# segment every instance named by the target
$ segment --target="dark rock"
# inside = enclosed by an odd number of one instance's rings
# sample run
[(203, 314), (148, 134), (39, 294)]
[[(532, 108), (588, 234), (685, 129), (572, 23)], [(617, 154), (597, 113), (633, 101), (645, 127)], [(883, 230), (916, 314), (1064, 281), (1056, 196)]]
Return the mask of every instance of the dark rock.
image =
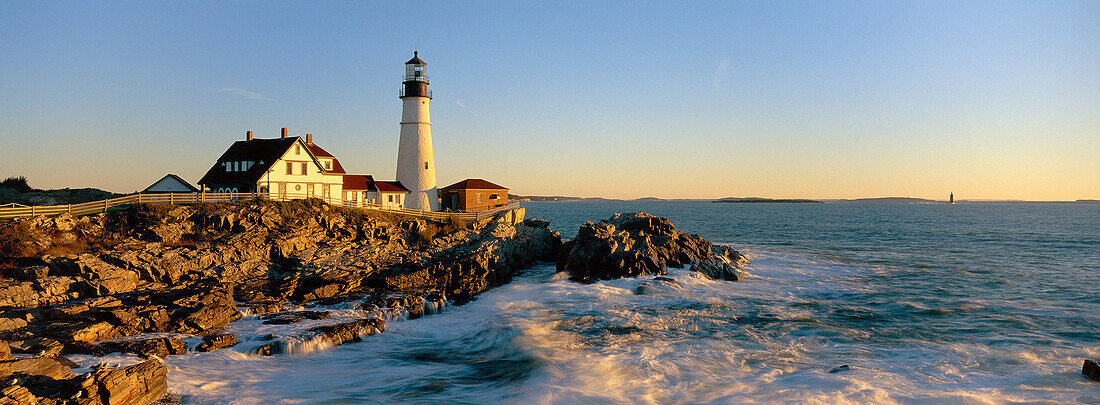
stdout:
[(1093, 381), (1100, 381), (1100, 360), (1086, 359), (1083, 364), (1082, 373)]
[(61, 353), (68, 354), (81, 354), (97, 356), (104, 356), (107, 352), (98, 345), (86, 342), (77, 342), (68, 342), (64, 343), (65, 348)]
[(265, 320), (263, 324), (294, 324), (306, 319), (317, 320), (327, 319), (330, 314), (326, 311), (297, 311), (273, 313), (260, 316), (260, 319)]
[[(302, 336), (292, 339), (296, 341), (308, 341), (321, 339), (333, 346), (339, 345), (351, 342), (357, 342), (362, 340), (361, 335), (372, 335), (383, 332), (385, 328), (385, 322), (377, 318), (368, 318), (354, 321), (311, 328)], [(263, 345), (254, 350), (253, 353), (263, 356), (269, 356), (282, 353), (289, 344), (284, 341), (276, 340)]]
[(254, 354), (265, 356), (270, 356), (281, 353), (282, 351), (280, 342), (276, 341), (271, 342), (263, 345), (254, 350)]
[(308, 330), (312, 332), (317, 332), (325, 336), (326, 340), (333, 345), (339, 345), (350, 342), (356, 342), (361, 341), (361, 334), (373, 335), (385, 331), (385, 323), (381, 319), (375, 318), (368, 318), (339, 324), (315, 327)]
[(129, 340), (110, 341), (100, 343), (100, 347), (109, 352), (120, 352), (137, 354), (145, 357), (152, 356), (156, 356), (162, 358), (172, 355), (182, 354), (186, 352), (186, 344), (180, 339), (173, 337)]
[(202, 352), (206, 352), (232, 346), (240, 343), (234, 334), (218, 334), (204, 337), (203, 342), (196, 347), (196, 350)]
[(842, 366), (834, 367), (828, 370), (828, 373), (838, 373), (843, 371), (847, 371), (851, 369), (849, 365), (840, 365)]
[(676, 230), (668, 219), (655, 217), (645, 213), (616, 214), (607, 220), (596, 223), (588, 222), (580, 227), (576, 238), (562, 245), (557, 258), (557, 268), (559, 272), (567, 272), (572, 281), (588, 282), (626, 277), (635, 277), (648, 274), (664, 275), (667, 267), (682, 267), (687, 264), (697, 264), (692, 268), (712, 278), (734, 280), (739, 277), (728, 256), (742, 257), (737, 252), (725, 247), (716, 248), (698, 235), (690, 235)]

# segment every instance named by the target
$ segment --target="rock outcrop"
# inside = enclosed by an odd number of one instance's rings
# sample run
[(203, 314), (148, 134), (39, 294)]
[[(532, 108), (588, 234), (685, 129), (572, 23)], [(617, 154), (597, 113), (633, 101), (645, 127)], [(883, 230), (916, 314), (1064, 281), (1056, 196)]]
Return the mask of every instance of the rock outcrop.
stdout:
[(203, 342), (196, 347), (196, 351), (203, 352), (211, 351), (233, 346), (239, 343), (237, 337), (233, 334), (217, 334), (213, 335), (210, 335), (203, 338)]
[[(187, 351), (181, 339), (164, 335), (185, 334), (206, 336), (196, 351), (215, 350), (237, 344), (236, 336), (220, 334), (229, 323), (242, 317), (237, 305), (251, 307), (250, 313), (272, 312), (265, 320), (272, 325), (321, 320), (328, 315), (322, 311), (278, 312), (286, 304), (322, 303), (327, 305), (360, 299), (358, 306), (386, 319), (415, 318), (439, 310), (448, 299), (460, 304), (488, 289), (508, 282), (515, 273), (537, 261), (554, 260), (561, 245), (560, 236), (541, 220), (521, 221), (514, 212), (472, 225), (403, 220), (390, 214), (333, 207), (316, 200), (277, 202), (256, 200), (230, 203), (182, 206), (138, 205), (120, 211), (76, 218), (67, 215), (0, 220), (0, 342), (11, 342), (11, 351), (50, 359), (60, 355), (122, 352), (161, 358)], [(81, 389), (105, 403), (148, 403), (157, 391), (163, 397), (163, 366), (145, 365), (140, 368), (98, 372)], [(307, 339), (319, 339), (330, 346), (351, 342), (385, 329), (382, 319), (370, 318), (312, 329)], [(16, 397), (28, 392), (42, 402), (72, 387), (58, 382), (86, 377), (36, 376), (44, 380), (3, 391)], [(277, 353), (287, 342), (274, 341), (265, 350)], [(161, 337), (132, 337), (147, 332)]]
[(715, 279), (736, 281), (740, 278), (735, 266), (747, 261), (742, 255), (729, 247), (715, 246), (698, 235), (687, 234), (676, 230), (670, 220), (645, 213), (614, 214), (610, 219), (595, 223), (589, 222), (581, 225), (576, 238), (562, 245), (557, 256), (557, 271), (567, 273), (572, 281), (586, 282), (644, 275), (664, 275), (668, 266), (678, 268), (691, 264), (692, 269)]
[(1082, 374), (1094, 381), (1100, 382), (1100, 360), (1086, 359), (1083, 364), (1082, 370)]

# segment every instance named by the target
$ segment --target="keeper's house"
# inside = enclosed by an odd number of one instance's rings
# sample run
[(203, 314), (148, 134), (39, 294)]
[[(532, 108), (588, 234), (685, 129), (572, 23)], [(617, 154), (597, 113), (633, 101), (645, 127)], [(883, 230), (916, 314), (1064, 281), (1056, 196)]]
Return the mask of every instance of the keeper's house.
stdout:
[(459, 211), (483, 211), (503, 206), (508, 204), (508, 189), (482, 179), (467, 179), (440, 189), (442, 210)]
[(209, 192), (222, 193), (260, 193), (272, 198), (324, 198), (338, 201), (342, 198), (345, 171), (338, 160), (332, 155), (312, 142), (312, 134), (307, 134), (305, 138), (288, 136), (286, 128), (282, 128), (282, 137), (274, 139), (254, 139), (251, 131), (247, 131), (246, 140), (234, 142), (201, 179), (198, 184)]
[(345, 205), (356, 206), (379, 205), (392, 208), (404, 208), (405, 197), (411, 192), (398, 181), (375, 181), (371, 175), (345, 175), (343, 185), (343, 200)]

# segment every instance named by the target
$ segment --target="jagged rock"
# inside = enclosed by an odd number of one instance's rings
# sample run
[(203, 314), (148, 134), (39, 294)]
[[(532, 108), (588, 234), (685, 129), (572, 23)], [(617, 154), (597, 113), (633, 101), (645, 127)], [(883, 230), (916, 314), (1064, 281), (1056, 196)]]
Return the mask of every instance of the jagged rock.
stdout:
[(218, 334), (204, 337), (203, 342), (196, 347), (196, 350), (202, 352), (206, 352), (236, 345), (239, 341), (234, 334)]
[(100, 343), (100, 347), (109, 352), (120, 352), (138, 354), (146, 357), (153, 355), (163, 358), (169, 355), (176, 355), (186, 353), (186, 344), (180, 339), (172, 337), (146, 339), (109, 341)]
[(350, 342), (356, 342), (361, 341), (361, 334), (373, 335), (385, 331), (385, 322), (378, 318), (368, 318), (339, 324), (315, 327), (308, 330), (322, 334), (328, 342), (334, 346)]
[(31, 357), (29, 358), (22, 358), (0, 361), (0, 379), (3, 379), (14, 374), (37, 375), (45, 376), (57, 379), (67, 379), (74, 376), (70, 368), (52, 357)]
[[(308, 329), (305, 335), (293, 339), (297, 341), (307, 341), (314, 340), (319, 338), (334, 346), (352, 342), (362, 341), (361, 335), (372, 335), (383, 332), (385, 328), (385, 322), (378, 318), (368, 318), (354, 321), (330, 325), (321, 326)], [(287, 346), (287, 342), (276, 340), (263, 345), (254, 350), (253, 353), (263, 356), (269, 356), (282, 353)]]
[(11, 358), (11, 349), (7, 341), (0, 340), (0, 361), (7, 360)]
[(89, 399), (88, 404), (130, 405), (144, 405), (152, 403), (165, 396), (167, 392), (166, 374), (167, 370), (159, 360), (152, 359), (121, 369), (114, 369), (102, 368), (86, 374), (78, 378), (76, 382), (84, 398)]
[(1093, 381), (1100, 381), (1100, 360), (1086, 359), (1083, 364), (1082, 370), (1082, 374), (1089, 378)]
[[(722, 279), (736, 279), (736, 270), (730, 267), (744, 259), (737, 252), (725, 247), (715, 249), (711, 243), (696, 235), (690, 235), (676, 230), (668, 219), (656, 217), (646, 213), (614, 214), (607, 220), (596, 223), (589, 222), (581, 226), (576, 238), (562, 245), (557, 258), (557, 271), (568, 273), (572, 281), (587, 282), (625, 277), (635, 277), (646, 274), (661, 275), (666, 274), (666, 267), (682, 267), (687, 264), (697, 264), (692, 267), (711, 277)], [(739, 258), (737, 262), (726, 263), (731, 255)]]
[(13, 405), (36, 404), (37, 400), (36, 396), (31, 393), (28, 389), (20, 385), (11, 385), (0, 390), (0, 405)]
[(71, 340), (83, 342), (92, 342), (115, 338), (121, 335), (117, 328), (107, 322), (99, 322), (94, 324), (86, 325), (79, 324), (69, 331), (68, 336)]
[(58, 341), (53, 339), (42, 337), (32, 337), (34, 336), (19, 340), (13, 340), (8, 343), (11, 351), (15, 353), (27, 354), (31, 354), (35, 356), (46, 357), (51, 357), (56, 356), (63, 351), (64, 345)]
[(0, 317), (0, 332), (6, 332), (22, 328), (27, 326), (27, 321), (20, 318), (16, 318)]
[(327, 319), (330, 314), (326, 311), (292, 311), (290, 312), (284, 312), (267, 314), (260, 316), (260, 319), (265, 320), (263, 324), (294, 324), (306, 319), (317, 320)]

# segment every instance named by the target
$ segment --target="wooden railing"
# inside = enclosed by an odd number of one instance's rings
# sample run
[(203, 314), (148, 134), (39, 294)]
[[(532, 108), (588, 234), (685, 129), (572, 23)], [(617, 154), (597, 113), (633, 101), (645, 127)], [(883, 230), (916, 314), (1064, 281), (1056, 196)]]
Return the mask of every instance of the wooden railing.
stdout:
[(72, 215), (86, 215), (107, 212), (113, 208), (118, 208), (138, 203), (185, 205), (199, 203), (211, 203), (248, 200), (257, 198), (280, 201), (294, 200), (308, 198), (317, 198), (330, 205), (392, 213), (399, 215), (439, 221), (456, 220), (467, 221), (480, 221), (494, 216), (502, 212), (511, 210), (521, 207), (517, 202), (485, 211), (473, 212), (435, 212), (383, 206), (378, 204), (349, 201), (328, 197), (320, 197), (302, 194), (234, 193), (201, 193), (175, 193), (137, 194), (87, 203), (49, 206), (19, 206), (15, 204), (0, 209), (0, 218), (11, 218), (41, 215), (56, 215), (64, 213)]

